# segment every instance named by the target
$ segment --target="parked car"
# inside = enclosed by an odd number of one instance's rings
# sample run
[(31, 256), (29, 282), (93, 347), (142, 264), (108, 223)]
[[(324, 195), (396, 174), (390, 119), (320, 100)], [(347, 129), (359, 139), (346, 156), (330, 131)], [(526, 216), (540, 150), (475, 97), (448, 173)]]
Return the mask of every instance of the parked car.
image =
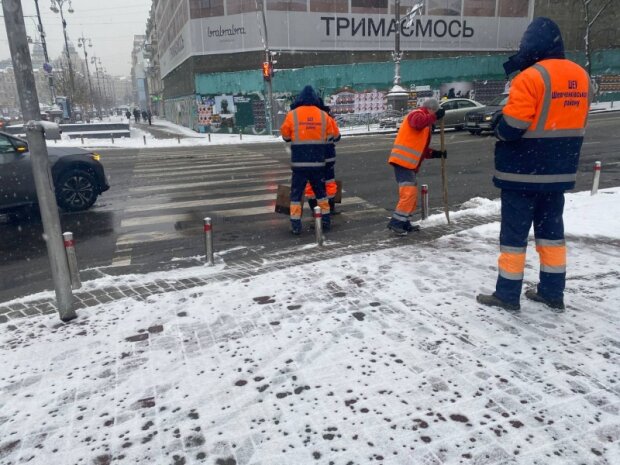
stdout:
[[(56, 197), (59, 207), (66, 211), (79, 211), (86, 210), (94, 204), (98, 196), (109, 189), (103, 166), (99, 161), (100, 157), (97, 153), (74, 147), (66, 148), (48, 147), (48, 151)], [(25, 140), (0, 132), (0, 211), (36, 204), (37, 200), (36, 191), (32, 169), (31, 155), (28, 150), (28, 144)]]
[(405, 115), (401, 112), (391, 110), (387, 110), (379, 119), (379, 128), (393, 128), (398, 129)]
[(466, 124), (466, 115), (473, 110), (483, 109), (485, 106), (478, 102), (470, 99), (462, 98), (455, 98), (440, 102), (440, 107), (445, 110), (444, 123), (444, 128), (453, 128), (459, 130), (463, 129)]
[(471, 134), (480, 134), (484, 131), (494, 131), (502, 112), (503, 107), (506, 105), (508, 98), (508, 94), (501, 94), (491, 101), (486, 107), (474, 110), (467, 113), (467, 117), (465, 127)]

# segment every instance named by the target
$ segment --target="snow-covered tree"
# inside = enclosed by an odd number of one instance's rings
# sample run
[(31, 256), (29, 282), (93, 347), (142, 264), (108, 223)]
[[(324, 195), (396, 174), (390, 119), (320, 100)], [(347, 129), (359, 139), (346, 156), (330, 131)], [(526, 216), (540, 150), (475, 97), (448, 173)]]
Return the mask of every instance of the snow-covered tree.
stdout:
[(584, 13), (585, 30), (584, 41), (584, 47), (586, 58), (586, 69), (590, 75), (591, 73), (591, 35), (593, 27), (598, 20), (612, 3), (613, 0), (581, 0), (583, 5)]

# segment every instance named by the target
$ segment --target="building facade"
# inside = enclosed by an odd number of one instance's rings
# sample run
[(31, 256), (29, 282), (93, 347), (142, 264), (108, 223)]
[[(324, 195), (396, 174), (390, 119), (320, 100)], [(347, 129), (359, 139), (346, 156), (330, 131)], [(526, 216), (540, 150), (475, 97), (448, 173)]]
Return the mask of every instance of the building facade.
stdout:
[[(158, 0), (153, 3), (154, 23), (157, 30), (159, 69), (162, 81), (165, 113), (169, 120), (200, 130), (219, 113), (217, 97), (224, 95), (233, 106), (246, 107), (243, 122), (258, 114), (266, 93), (261, 71), (262, 64), (269, 56), (276, 71), (271, 83), (278, 103), (283, 95), (293, 93), (306, 83), (312, 83), (326, 95), (333, 95), (340, 90), (385, 90), (391, 86), (394, 76), (392, 55), (397, 27), (395, 2), (391, 0)], [(404, 86), (429, 85), (437, 87), (443, 82), (503, 79), (501, 63), (518, 46), (522, 33), (534, 16), (548, 16), (556, 20), (562, 29), (567, 49), (578, 53), (583, 51), (584, 26), (581, 0), (424, 0), (420, 15), (406, 17), (414, 2), (400, 1), (400, 40), (403, 57), (401, 74)], [(593, 49), (620, 48), (620, 37), (617, 30), (618, 11), (611, 9), (598, 22), (590, 38)], [(597, 56), (592, 70), (605, 69), (607, 56)], [(220, 114), (215, 123), (222, 125), (227, 118)]]

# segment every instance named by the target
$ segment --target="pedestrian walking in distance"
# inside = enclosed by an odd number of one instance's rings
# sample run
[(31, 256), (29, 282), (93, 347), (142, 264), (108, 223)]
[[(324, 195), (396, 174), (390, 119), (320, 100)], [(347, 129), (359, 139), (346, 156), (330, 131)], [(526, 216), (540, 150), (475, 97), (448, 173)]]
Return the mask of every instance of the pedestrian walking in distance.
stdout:
[(516, 312), (520, 310), (520, 296), (523, 282), (528, 234), (533, 223), (536, 246), (540, 261), (539, 283), (536, 288), (526, 290), (525, 297), (543, 304), (557, 312), (565, 311), (564, 294), (566, 274), (566, 250), (563, 221), (564, 191), (574, 188), (580, 153), (590, 104), (593, 95), (590, 78), (585, 70), (565, 57), (560, 29), (551, 19), (540, 17), (534, 19), (525, 32), (518, 52), (503, 65), (507, 75), (520, 71), (511, 84), (508, 101), (496, 129), (495, 166), (494, 185), (501, 189), (501, 219), (499, 269), (495, 292), (490, 295), (481, 294), (476, 297), (479, 303)]
[(131, 113), (128, 109), (125, 114), (125, 115), (128, 120), (128, 124), (131, 118)]
[(301, 234), (302, 199), (306, 183), (310, 183), (315, 194), (317, 203), (321, 209), (323, 230), (328, 231), (331, 225), (329, 204), (327, 199), (325, 187), (325, 160), (326, 146), (337, 134), (337, 130), (326, 113), (319, 108), (320, 102), (315, 90), (310, 86), (305, 86), (293, 103), (280, 129), (281, 134), (284, 140), (291, 143), (291, 160), (292, 176), (290, 198), (290, 210), (291, 232), (296, 235)]
[[(335, 143), (339, 141), (341, 137), (336, 121), (331, 117), (330, 108), (331, 107), (324, 105), (323, 99), (319, 98), (320, 104), (319, 108), (327, 114), (331, 124), (335, 129), (336, 135), (327, 142), (330, 142), (326, 145), (325, 174), (325, 187), (330, 209), (330, 215), (335, 214), (335, 199), (337, 192), (337, 185), (335, 177), (335, 170), (336, 154)], [(305, 196), (308, 201), (311, 213), (317, 205), (316, 196), (310, 183), (306, 183)]]
[(417, 173), (424, 158), (436, 158), (447, 157), (447, 152), (429, 148), (433, 125), (444, 116), (445, 112), (440, 106), (436, 99), (431, 98), (424, 101), (421, 106), (412, 111), (403, 119), (396, 137), (388, 162), (394, 169), (396, 180), (398, 184), (399, 200), (387, 227), (398, 235), (406, 235), (410, 232), (419, 230), (419, 226), (413, 226), (410, 221), (417, 206), (418, 191), (417, 186)]

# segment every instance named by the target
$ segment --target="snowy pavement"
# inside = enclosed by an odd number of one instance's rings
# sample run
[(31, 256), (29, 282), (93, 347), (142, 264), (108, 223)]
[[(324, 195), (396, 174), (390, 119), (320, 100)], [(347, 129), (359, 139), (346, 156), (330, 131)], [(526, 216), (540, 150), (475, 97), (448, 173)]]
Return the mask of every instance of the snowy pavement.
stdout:
[[(124, 298), (81, 311), (77, 321), (63, 326), (54, 315), (10, 320), (0, 333), (0, 464), (136, 464), (293, 465), (302, 464), (620, 464), (620, 324), (618, 318), (620, 291), (620, 188), (601, 190), (597, 196), (581, 193), (567, 195), (566, 228), (570, 252), (565, 314), (555, 314), (539, 304), (522, 300), (522, 313), (516, 316), (475, 303), (476, 292), (492, 290), (496, 275), (498, 223), (491, 223), (424, 243), (405, 238), (401, 247), (340, 257), (245, 278), (219, 281), (201, 287), (140, 298)], [(529, 285), (537, 281), (537, 260), (531, 243), (525, 279)]]

